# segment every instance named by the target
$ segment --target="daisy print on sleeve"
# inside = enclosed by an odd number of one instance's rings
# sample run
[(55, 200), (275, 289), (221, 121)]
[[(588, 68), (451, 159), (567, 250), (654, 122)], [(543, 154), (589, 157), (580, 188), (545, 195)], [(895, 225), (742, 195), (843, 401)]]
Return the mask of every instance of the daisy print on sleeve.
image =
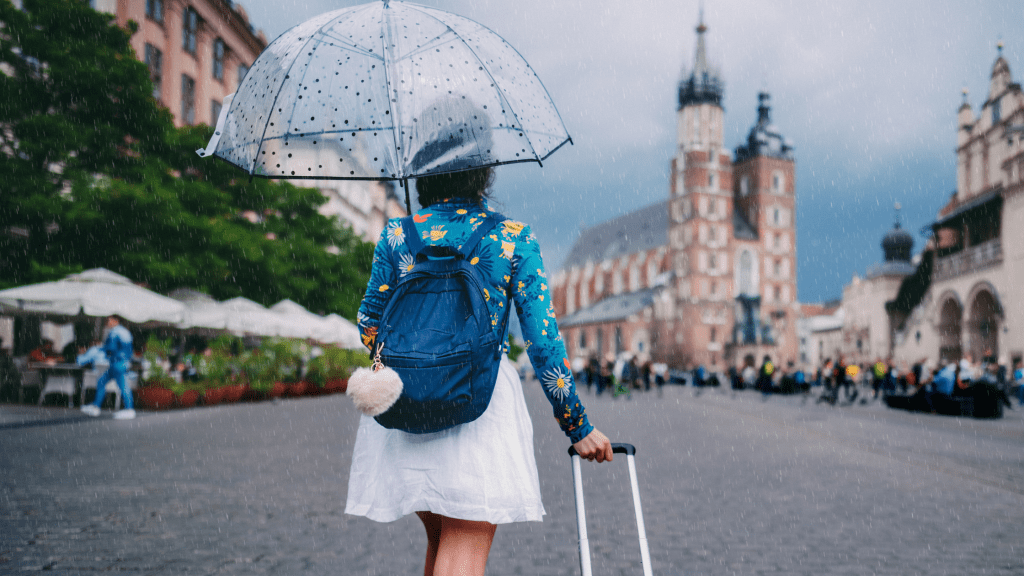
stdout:
[(545, 372), (542, 378), (542, 383), (550, 396), (562, 401), (569, 396), (570, 378), (569, 372), (560, 367), (555, 367)]
[(388, 246), (395, 248), (399, 245), (404, 243), (405, 239), (405, 232), (401, 223), (399, 220), (392, 220), (387, 226), (386, 231), (386, 235)]

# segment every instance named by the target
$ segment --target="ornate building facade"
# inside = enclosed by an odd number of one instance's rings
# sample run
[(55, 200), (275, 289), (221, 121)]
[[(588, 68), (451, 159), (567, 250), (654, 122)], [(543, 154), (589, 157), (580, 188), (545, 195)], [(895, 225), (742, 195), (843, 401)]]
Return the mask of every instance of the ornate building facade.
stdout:
[[(139, 30), (132, 38), (131, 43), (139, 59), (147, 64), (154, 87), (153, 97), (172, 112), (177, 127), (204, 123), (215, 127), (224, 97), (235, 92), (252, 64), (268, 44), (265, 34), (253, 27), (242, 4), (228, 0), (92, 0), (91, 4), (95, 9), (115, 14), (119, 26), (126, 27), (130, 20), (139, 24)], [(311, 181), (308, 185), (317, 186), (328, 201), (319, 209), (323, 215), (336, 217), (365, 241), (377, 242), (388, 218), (405, 215), (404, 205), (398, 198), (391, 183), (374, 181), (334, 181), (330, 183)]]
[(722, 76), (708, 61), (705, 37), (708, 29), (700, 18), (693, 66), (678, 85), (677, 146), (671, 165), (668, 199), (584, 230), (552, 283), (555, 310), (571, 356), (605, 358), (626, 353), (680, 367), (699, 364), (717, 368), (767, 354), (780, 361), (797, 359), (796, 322), (800, 310), (796, 300), (795, 233), (795, 164), (792, 146), (771, 122), (770, 98), (765, 92), (759, 95), (758, 120), (743, 144), (730, 153), (723, 140), (724, 111), (721, 104), (724, 88)]
[(946, 363), (969, 355), (977, 360), (987, 357), (1009, 362), (1024, 357), (1024, 283), (1020, 282), (1024, 275), (1024, 93), (1013, 77), (1001, 50), (992, 67), (988, 94), (976, 116), (964, 93), (964, 101), (958, 112), (956, 189), (931, 226), (932, 235), (915, 274), (904, 281), (898, 296), (888, 306), (895, 329), (895, 348), (897, 359), (908, 362), (923, 358)]

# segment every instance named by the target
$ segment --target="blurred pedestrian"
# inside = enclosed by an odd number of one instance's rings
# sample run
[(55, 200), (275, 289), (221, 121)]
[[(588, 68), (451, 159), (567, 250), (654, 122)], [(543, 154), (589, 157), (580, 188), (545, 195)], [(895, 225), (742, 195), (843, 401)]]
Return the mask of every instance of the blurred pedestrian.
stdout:
[(760, 369), (756, 385), (757, 389), (761, 391), (762, 395), (766, 397), (772, 392), (773, 378), (775, 368), (769, 355), (765, 355)]
[(1014, 363), (1012, 374), (1012, 385), (1016, 387), (1016, 391), (1020, 406), (1024, 406), (1024, 364), (1021, 359), (1016, 359)]
[(54, 348), (54, 341), (45, 338), (38, 347), (32, 350), (29, 354), (29, 359), (35, 362), (54, 364), (63, 359), (62, 357)]
[(93, 403), (81, 407), (82, 412), (91, 416), (99, 416), (105, 395), (106, 385), (110, 380), (114, 379), (120, 389), (123, 407), (112, 415), (116, 419), (132, 419), (137, 416), (133, 408), (132, 391), (126, 386), (126, 374), (133, 355), (133, 339), (131, 333), (122, 325), (119, 316), (110, 316), (106, 323), (109, 330), (102, 347), (109, 363), (107, 370), (98, 379), (96, 389), (96, 396)]
[(9, 402), (17, 400), (21, 382), (21, 377), (12, 357), (6, 348), (3, 347), (3, 339), (0, 337), (0, 402)]

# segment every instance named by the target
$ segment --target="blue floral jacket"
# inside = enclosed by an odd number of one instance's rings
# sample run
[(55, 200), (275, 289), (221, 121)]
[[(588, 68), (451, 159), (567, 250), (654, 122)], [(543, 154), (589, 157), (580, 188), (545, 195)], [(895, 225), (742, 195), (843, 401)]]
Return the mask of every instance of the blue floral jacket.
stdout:
[[(469, 262), (482, 268), (483, 277), (491, 279), (484, 292), (495, 331), (512, 299), (515, 303), (527, 351), (560, 427), (574, 444), (593, 431), (577, 394), (565, 348), (558, 330), (538, 244), (528, 225), (505, 219), (480, 241)], [(380, 318), (393, 288), (403, 274), (411, 270), (414, 260), (405, 242), (405, 235), (414, 231), (403, 230), (400, 219), (390, 219), (376, 246), (370, 280), (358, 314), (358, 324), (365, 346), (373, 350)], [(461, 247), (490, 210), (487, 206), (459, 199), (452, 199), (437, 203), (414, 214), (416, 229), (425, 245)]]

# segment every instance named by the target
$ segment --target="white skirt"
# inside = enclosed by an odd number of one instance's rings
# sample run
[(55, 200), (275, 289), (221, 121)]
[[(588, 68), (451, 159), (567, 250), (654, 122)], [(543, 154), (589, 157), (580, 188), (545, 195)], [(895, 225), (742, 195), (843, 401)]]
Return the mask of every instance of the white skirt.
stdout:
[(391, 522), (416, 511), (429, 511), (447, 517), (498, 524), (527, 521), (541, 521), (544, 514), (533, 447), (533, 430), (518, 374), (508, 358), (503, 356), (493, 395), (486, 410), (477, 420), (436, 433), (416, 434), (383, 428), (372, 418), (362, 414), (354, 445), (345, 512), (380, 522)]

